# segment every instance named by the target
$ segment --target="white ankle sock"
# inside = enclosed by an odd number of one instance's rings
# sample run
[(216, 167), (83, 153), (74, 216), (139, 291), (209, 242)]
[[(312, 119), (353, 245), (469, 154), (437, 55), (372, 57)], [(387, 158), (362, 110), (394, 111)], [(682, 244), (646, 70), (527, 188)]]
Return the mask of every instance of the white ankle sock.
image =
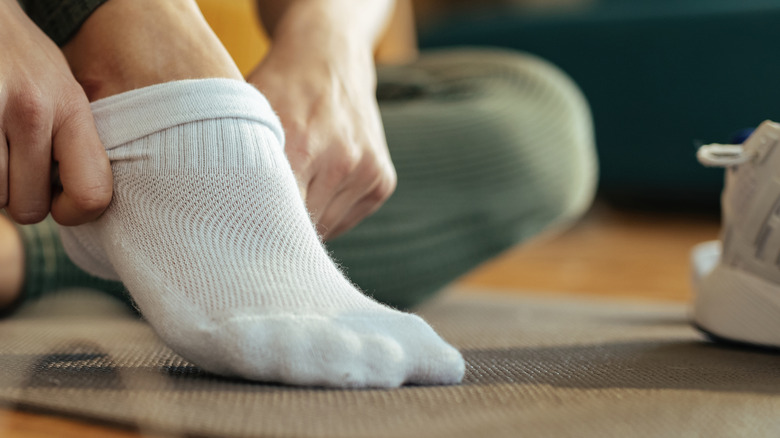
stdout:
[(96, 275), (122, 280), (145, 317), (167, 345), (187, 359), (210, 372), (264, 381), (343, 387), (394, 387), (403, 383), (452, 384), (461, 381), (465, 366), (459, 353), (440, 338), (421, 318), (380, 305), (357, 291), (330, 260), (309, 219), (284, 153), (282, 126), (262, 95), (252, 86), (225, 78), (174, 82), (144, 88), (104, 99), (92, 104), (95, 118), (110, 158), (114, 175), (114, 200), (106, 213), (95, 223), (61, 230), (67, 252), (80, 267)]

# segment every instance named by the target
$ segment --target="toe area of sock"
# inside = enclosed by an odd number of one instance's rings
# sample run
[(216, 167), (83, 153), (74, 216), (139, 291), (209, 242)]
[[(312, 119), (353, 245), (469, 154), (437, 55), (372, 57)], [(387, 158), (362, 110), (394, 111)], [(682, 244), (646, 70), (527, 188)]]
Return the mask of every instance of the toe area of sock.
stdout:
[(465, 364), (459, 352), (443, 340), (425, 321), (414, 315), (396, 312), (376, 314), (300, 314), (254, 315), (229, 318), (200, 339), (209, 339), (199, 347), (199, 354), (184, 356), (204, 369), (221, 375), (236, 376), (252, 380), (297, 385), (342, 388), (396, 388), (406, 383), (421, 385), (447, 385), (460, 383), (464, 374)]
[[(341, 318), (342, 323), (350, 327), (352, 331), (363, 333), (373, 333), (384, 338), (393, 340), (398, 346), (398, 351), (393, 357), (392, 361), (388, 360), (390, 355), (377, 355), (376, 362), (381, 362), (385, 368), (392, 368), (392, 373), (401, 378), (398, 384), (433, 385), (451, 385), (461, 383), (465, 374), (465, 362), (460, 352), (441, 338), (429, 324), (417, 315), (394, 311), (390, 313), (369, 317), (346, 315)], [(387, 369), (385, 375), (392, 374)]]
[(220, 325), (219, 332), (214, 338), (219, 340), (221, 356), (195, 362), (210, 371), (225, 375), (232, 375), (258, 381), (283, 383), (295, 385), (346, 388), (394, 388), (404, 383), (407, 354), (397, 340), (381, 331), (371, 330), (358, 330), (350, 324), (345, 324), (333, 316), (286, 314), (282, 315), (233, 318)]
[(416, 333), (408, 339), (407, 353), (417, 359), (410, 367), (406, 381), (408, 383), (423, 385), (454, 385), (462, 382), (465, 374), (465, 362), (460, 352), (441, 338), (428, 323), (415, 315), (407, 315), (411, 321), (407, 324), (415, 329)]

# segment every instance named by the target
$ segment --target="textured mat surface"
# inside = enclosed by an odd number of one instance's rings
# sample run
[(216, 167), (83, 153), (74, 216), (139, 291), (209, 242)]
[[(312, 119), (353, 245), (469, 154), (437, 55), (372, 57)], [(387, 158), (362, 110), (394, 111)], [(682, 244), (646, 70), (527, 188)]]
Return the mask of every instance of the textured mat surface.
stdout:
[(76, 292), (50, 297), (0, 323), (0, 400), (7, 405), (92, 419), (175, 436), (264, 437), (537, 437), (780, 436), (780, 356), (759, 352), (721, 348), (704, 342), (687, 324), (685, 307), (676, 305), (464, 293), (451, 293), (419, 311), (464, 354), (469, 365), (464, 385), (453, 387), (406, 387), (396, 390), (345, 391), (286, 387), (223, 379), (203, 373), (160, 344), (147, 326), (108, 298)]

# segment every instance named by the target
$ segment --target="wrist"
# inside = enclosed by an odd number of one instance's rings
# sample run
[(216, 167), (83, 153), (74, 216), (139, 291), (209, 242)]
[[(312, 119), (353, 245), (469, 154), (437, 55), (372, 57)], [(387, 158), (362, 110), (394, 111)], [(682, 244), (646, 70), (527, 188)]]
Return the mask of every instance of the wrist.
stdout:
[(315, 94), (323, 90), (316, 90), (339, 84), (347, 84), (356, 91), (363, 90), (372, 94), (376, 85), (376, 71), (371, 48), (343, 41), (331, 34), (323, 37), (320, 41), (320, 45), (306, 37), (291, 36), (289, 39), (281, 38), (271, 46), (271, 49), (257, 69), (249, 76), (249, 80), (262, 87), (260, 91), (266, 91), (269, 81), (302, 87), (312, 87), (311, 92)]
[(304, 0), (306, 1), (292, 1), (273, 29), (272, 46), (292, 46), (296, 49), (322, 53), (339, 58), (372, 56), (374, 48), (392, 9), (393, 1), (375, 0), (364, 2), (354, 2), (354, 0)]

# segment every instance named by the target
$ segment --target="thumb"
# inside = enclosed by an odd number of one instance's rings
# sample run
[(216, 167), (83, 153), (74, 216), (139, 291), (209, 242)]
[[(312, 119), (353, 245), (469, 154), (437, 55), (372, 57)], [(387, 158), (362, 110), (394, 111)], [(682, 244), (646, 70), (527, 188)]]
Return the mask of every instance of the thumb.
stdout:
[(112, 198), (113, 181), (109, 159), (98, 135), (89, 105), (85, 98), (75, 111), (63, 117), (60, 124), (56, 125), (53, 133), (52, 152), (54, 161), (58, 164), (59, 179), (61, 187), (55, 188), (51, 210), (52, 217), (59, 223), (66, 226), (78, 225), (97, 219), (108, 206)]

